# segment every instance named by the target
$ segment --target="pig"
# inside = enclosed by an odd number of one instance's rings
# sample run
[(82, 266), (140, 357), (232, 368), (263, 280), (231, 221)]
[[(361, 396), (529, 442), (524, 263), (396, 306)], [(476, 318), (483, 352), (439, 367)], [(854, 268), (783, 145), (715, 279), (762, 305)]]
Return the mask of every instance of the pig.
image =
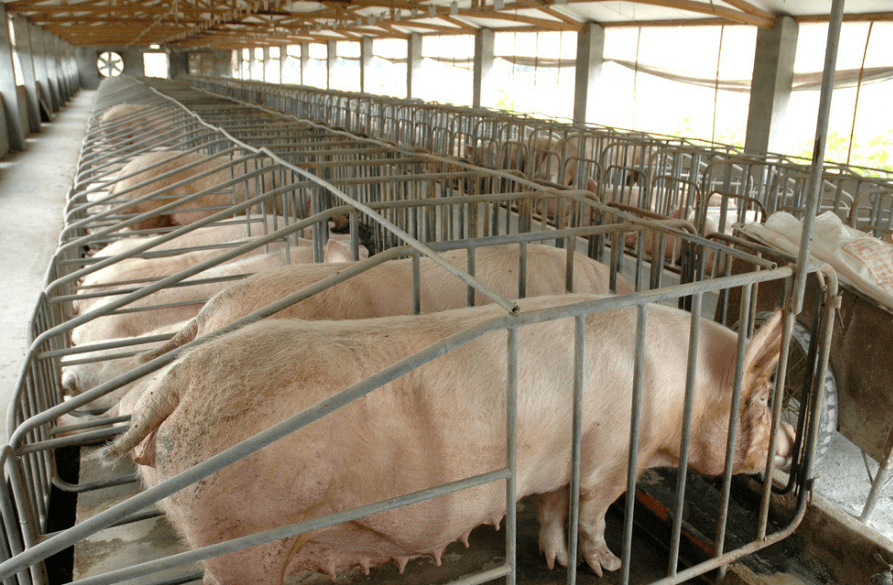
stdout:
[[(161, 501), (162, 510), (194, 548), (368, 504), (501, 468), (505, 465), (506, 333), (497, 329), (458, 347)], [(153, 486), (433, 344), (477, 326), (512, 319), (501, 306), (489, 305), (428, 314), (353, 321), (315, 322), (296, 320), (262, 321), (209, 342), (180, 357), (137, 401), (129, 430), (102, 451), (108, 461), (130, 453), (146, 485)], [(453, 541), (467, 542), (470, 531), (484, 522), (498, 525), (506, 509), (504, 484), (497, 482), (205, 560), (205, 585), (278, 585), (285, 576), (312, 570), (329, 575), (397, 560), (401, 573), (409, 558), (431, 554), (439, 565), (444, 548)], [(532, 323), (518, 329), (517, 498), (539, 494), (540, 544), (549, 565), (568, 562), (565, 528), (570, 467), (574, 351), (572, 318)], [(604, 540), (605, 510), (625, 491), (636, 322), (636, 307), (594, 313), (585, 317), (580, 538), (582, 557), (598, 575), (621, 567)], [(678, 309), (648, 304), (639, 472), (649, 467), (678, 465), (691, 314)], [(694, 411), (689, 465), (711, 477), (723, 473), (737, 348), (736, 333), (702, 319), (698, 349)], [(780, 315), (776, 315), (750, 340), (744, 357), (739, 432), (732, 465), (735, 473), (756, 473), (766, 466), (771, 424), (768, 400), (782, 335)], [(587, 294), (519, 300), (520, 314), (604, 297)], [(793, 429), (785, 424), (774, 460), (789, 458)]]
[[(134, 351), (141, 352), (146, 350), (145, 344), (138, 346), (116, 347), (109, 349), (97, 350), (82, 354), (74, 354), (62, 362), (60, 370), (63, 392), (68, 395), (76, 395), (111, 379), (129, 370), (128, 364), (132, 364), (133, 356), (113, 358), (108, 358), (123, 351)], [(135, 383), (129, 383), (85, 405), (85, 409), (106, 409), (113, 405), (133, 387)], [(145, 334), (148, 336), (171, 335), (180, 331), (188, 323), (180, 322), (157, 329)], [(87, 358), (105, 358), (101, 361), (73, 364), (67, 365), (68, 361), (86, 359)], [(121, 341), (129, 341), (131, 337), (118, 340), (109, 340), (110, 342)], [(163, 342), (153, 342), (152, 346), (159, 345)]]
[(110, 107), (98, 117), (102, 138), (106, 146), (117, 147), (141, 142), (156, 133), (163, 132), (168, 129), (169, 123), (160, 119), (158, 108), (142, 104), (130, 103), (121, 103)]
[[(83, 375), (71, 380), (70, 392), (81, 392), (232, 322), (305, 287), (334, 275), (344, 269), (345, 264), (297, 264), (260, 272), (218, 293), (207, 302), (196, 317), (184, 325), (170, 341), (143, 354), (117, 360), (103, 368), (104, 378)], [(402, 259), (385, 262), (272, 315), (270, 319), (297, 318), (308, 320), (369, 318), (412, 313), (413, 308), (412, 289), (412, 259)], [(430, 259), (422, 258), (420, 262), (420, 308), (423, 313), (465, 307), (467, 286)], [(476, 276), (501, 295), (513, 299), (518, 297), (519, 250), (517, 246), (505, 245), (477, 249), (476, 256)], [(566, 251), (552, 246), (532, 244), (528, 248), (526, 292), (528, 296), (564, 293)], [(581, 254), (575, 253), (573, 292), (609, 293), (609, 267)], [(457, 266), (464, 266), (467, 255), (465, 249), (441, 253), (443, 258)], [(635, 291), (622, 275), (617, 275), (617, 293), (623, 294)], [(477, 292), (474, 304), (481, 305), (491, 301)], [(328, 255), (327, 260), (337, 259)]]
[[(164, 288), (126, 305), (123, 309), (146, 308), (141, 310), (97, 317), (71, 330), (71, 340), (74, 345), (81, 345), (113, 339), (143, 335), (154, 329), (193, 318), (197, 315), (208, 298), (232, 284), (232, 278), (200, 284)], [(313, 263), (313, 251), (308, 245), (290, 249), (288, 257), (284, 248), (260, 255), (244, 257), (213, 267), (183, 281), (237, 277), (290, 264)], [(107, 296), (91, 306), (91, 310), (100, 308), (112, 300)], [(343, 260), (344, 255), (327, 253), (325, 260)], [(346, 248), (331, 239), (329, 250), (339, 247), (347, 254)], [(152, 308), (152, 307), (173, 302), (173, 306)]]
[[(126, 258), (85, 276), (80, 283), (79, 297), (73, 301), (74, 314), (83, 313), (108, 301), (106, 297), (88, 297), (84, 294), (107, 291), (123, 286), (119, 283), (170, 276), (225, 252), (219, 248), (205, 249), (175, 255), (150, 258)], [(200, 234), (189, 234), (154, 247), (151, 251), (172, 250), (182, 246), (214, 245), (219, 237), (232, 233), (244, 233), (244, 226), (228, 226), (222, 229), (212, 228)], [(290, 237), (288, 241), (292, 252), (300, 263), (312, 262), (312, 240)], [(286, 244), (282, 241), (276, 241), (245, 253), (230, 262), (271, 252), (284, 251)], [(109, 246), (113, 255), (147, 242), (149, 238), (135, 238), (136, 242), (122, 240)], [(360, 259), (368, 257), (368, 250), (362, 245), (358, 249)], [(339, 260), (349, 253), (343, 246), (337, 252)], [(250, 238), (230, 242), (235, 246), (249, 242)], [(326, 257), (336, 253), (333, 245), (327, 247)], [(340, 241), (342, 236), (335, 236), (332, 240)], [(101, 257), (105, 249), (96, 255)], [(337, 261), (329, 258), (328, 262)]]
[[(119, 195), (113, 202), (140, 198), (168, 186), (219, 167), (224, 167), (208, 175), (175, 188), (156, 198), (143, 201), (127, 208), (123, 211), (135, 214), (148, 212), (170, 203), (177, 198), (187, 196), (225, 183), (257, 169), (257, 161), (252, 159), (240, 164), (233, 164), (228, 156), (209, 157), (199, 153), (169, 150), (143, 153), (135, 157), (122, 168), (119, 174), (120, 178), (111, 188), (112, 196)], [(179, 225), (185, 225), (221, 211), (213, 208), (241, 203), (257, 195), (255, 183), (261, 180), (269, 189), (273, 182), (274, 176), (268, 173), (221, 189), (217, 192), (208, 194), (156, 216), (148, 218), (130, 226), (131, 230), (147, 230)], [(193, 163), (200, 164), (180, 171), (164, 179), (152, 180), (157, 176), (175, 171)], [(264, 206), (268, 212), (275, 213), (275, 202), (267, 201)], [(156, 167), (140, 172), (144, 168), (159, 163), (163, 163)], [(148, 181), (145, 185), (137, 186)]]

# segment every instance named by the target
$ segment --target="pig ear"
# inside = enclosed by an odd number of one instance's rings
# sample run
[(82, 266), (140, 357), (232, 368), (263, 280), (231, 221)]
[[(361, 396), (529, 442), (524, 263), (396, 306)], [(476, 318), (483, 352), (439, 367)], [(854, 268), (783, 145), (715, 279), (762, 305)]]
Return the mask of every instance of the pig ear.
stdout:
[(596, 182), (592, 177), (588, 177), (587, 186), (587, 190), (597, 195), (598, 193), (598, 186)]
[(769, 379), (774, 373), (779, 358), (781, 341), (783, 336), (782, 317), (782, 312), (780, 308), (755, 334), (748, 345), (745, 354), (745, 375), (750, 376), (754, 379)]
[(329, 263), (337, 263), (352, 262), (353, 260), (350, 250), (340, 242), (334, 239), (329, 239), (327, 245), (324, 257), (324, 262)]

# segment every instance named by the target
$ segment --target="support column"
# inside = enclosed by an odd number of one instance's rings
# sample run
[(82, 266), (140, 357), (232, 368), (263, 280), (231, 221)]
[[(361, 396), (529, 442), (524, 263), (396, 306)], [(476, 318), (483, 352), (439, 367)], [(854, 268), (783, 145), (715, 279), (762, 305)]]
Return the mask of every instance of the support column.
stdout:
[(31, 46), (31, 28), (27, 20), (22, 15), (15, 15), (13, 19), (13, 24), (19, 58), (22, 69), (24, 85), (28, 102), (28, 115), (30, 131), (36, 133), (41, 131), (40, 116), (33, 52)]
[(605, 28), (596, 23), (587, 23), (578, 35), (575, 74), (575, 96), (573, 118), (574, 124), (584, 124), (589, 121), (594, 121), (599, 113), (598, 94), (598, 87), (600, 83), (604, 60)]
[(39, 93), (38, 98), (43, 100), (47, 108), (51, 109), (52, 100), (51, 91), (48, 81), (48, 75), (43, 45), (43, 30), (33, 25), (30, 25), (30, 37), (32, 41), (32, 56), (36, 80), (39, 86)]
[(44, 59), (47, 71), (48, 88), (51, 96), (51, 106), (54, 112), (60, 110), (61, 106), (61, 101), (58, 80), (58, 74), (55, 65), (55, 37), (50, 31), (44, 30), (42, 35)]
[(300, 42), (301, 52), (300, 61), (301, 65), (300, 70), (300, 84), (305, 86), (305, 73), (309, 64), (309, 42)]
[(286, 84), (286, 76), (288, 60), (288, 45), (280, 45), (280, 84)]
[(366, 36), (363, 36), (360, 42), (361, 51), (360, 60), (360, 92), (367, 92), (367, 83), (368, 71), (371, 67), (371, 62), (373, 54), (372, 39)]
[(784, 132), (784, 121), (792, 90), (793, 78), (793, 68), (799, 28), (798, 23), (789, 16), (777, 17), (773, 29), (758, 29), (745, 146), (746, 151), (756, 154), (762, 154), (779, 148), (780, 138)]
[(0, 49), (0, 95), (3, 101), (9, 149), (13, 151), (25, 150), (25, 130), (22, 125), (19, 115), (20, 110), (13, 61), (13, 48), (7, 24), (7, 11), (4, 3), (0, 7)]
[(337, 56), (337, 46), (336, 41), (329, 40), (331, 41), (327, 41), (327, 61), (326, 66), (327, 78), (326, 89), (333, 89), (332, 82), (334, 75)]
[(263, 60), (261, 67), (262, 67), (262, 81), (269, 82), (267, 73), (267, 69), (270, 59), (270, 51), (268, 46), (264, 46), (262, 50)]
[(67, 98), (69, 99), (75, 95), (75, 88), (72, 82), (72, 79), (70, 63), (70, 57), (71, 45), (65, 41), (60, 40), (61, 49), (60, 56), (61, 69), (64, 81)]
[(418, 93), (421, 86), (421, 36), (417, 33), (411, 33), (408, 40), (407, 47), (407, 98), (418, 97)]
[(492, 84), (490, 80), (494, 59), (494, 32), (489, 29), (481, 28), (475, 36), (475, 49), (473, 65), (473, 99), (472, 106), (476, 108), (483, 106), (489, 106), (494, 105), (491, 95)]
[(57, 82), (60, 95), (60, 107), (66, 102), (67, 102), (70, 96), (65, 85), (64, 72), (62, 65), (62, 52), (63, 48), (61, 39), (57, 36), (53, 34), (53, 54), (57, 77)]

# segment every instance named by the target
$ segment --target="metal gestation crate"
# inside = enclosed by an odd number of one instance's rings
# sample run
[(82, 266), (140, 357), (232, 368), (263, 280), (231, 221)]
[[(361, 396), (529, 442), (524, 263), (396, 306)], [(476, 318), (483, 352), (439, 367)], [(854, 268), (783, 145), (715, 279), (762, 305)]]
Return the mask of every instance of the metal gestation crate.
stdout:
[[(677, 191), (684, 186), (707, 198), (716, 193), (735, 202), (724, 211), (720, 229), (730, 233), (731, 223), (742, 220), (755, 208), (744, 201), (758, 202), (768, 216), (780, 209), (801, 217), (805, 210), (810, 163), (782, 155), (753, 156), (736, 147), (712, 142), (626, 131), (590, 124), (570, 124), (485, 109), (421, 103), (415, 100), (236, 80), (193, 76), (185, 78), (191, 85), (346, 130), (443, 155), (466, 157), (484, 166), (514, 170), (537, 182), (561, 177), (560, 186), (586, 190), (590, 179), (599, 185), (599, 196), (622, 202), (627, 185), (634, 183), (645, 192), (642, 199), (654, 203), (650, 210), (664, 214), (674, 209), (661, 208), (660, 201), (679, 202), (673, 197), (650, 191)], [(861, 198), (893, 193), (891, 174), (842, 164), (828, 164), (823, 175), (818, 212), (830, 210), (846, 220)], [(579, 148), (567, 148), (575, 142)]]
[[(795, 271), (700, 238), (684, 220), (642, 219), (576, 190), (559, 191), (507, 172), (487, 171), (444, 156), (427, 155), (322, 127), (319, 123), (289, 120), (244, 105), (230, 108), (226, 119), (249, 134), (259, 121), (265, 130), (240, 141), (230, 130), (210, 124), (183, 105), (189, 96), (199, 103), (213, 98), (178, 85), (177, 101), (129, 83), (112, 88), (116, 98), (150, 100), (179, 130), (162, 138), (160, 148), (184, 150), (191, 144), (210, 145), (204, 154), (221, 154), (235, 166), (248, 158), (259, 161), (257, 168), (276, 177), (239, 204), (204, 210), (211, 214), (192, 224), (126, 232), (122, 228), (171, 211), (195, 194), (141, 214), (127, 213), (129, 203), (109, 193), (125, 160), (116, 153), (97, 154), (85, 147), (80, 173), (105, 166), (105, 174), (85, 175), (74, 187), (61, 249), (50, 268), (47, 290), (35, 308), (34, 342), (26, 357), (10, 412), (10, 439), (2, 454), (7, 481), (0, 495), (4, 526), (0, 578), (12, 583), (47, 583), (45, 561), (59, 550), (78, 546), (123, 524), (138, 526), (160, 513), (153, 507), (162, 498), (326, 414), (328, 406), (300, 414), (172, 480), (140, 492), (103, 511), (86, 514), (74, 527), (48, 533), (51, 487), (101, 499), (135, 480), (131, 470), (101, 481), (82, 477), (76, 484), (57, 474), (55, 452), (78, 445), (83, 451), (122, 432), (124, 420), (91, 418), (83, 408), (94, 399), (160, 368), (204, 341), (199, 339), (75, 397), (64, 397), (60, 379), (60, 362), (77, 358), (87, 347), (71, 345), (68, 333), (75, 327), (113, 312), (124, 313), (152, 293), (176, 287), (226, 261), (278, 243), (294, 253), (311, 245), (314, 261), (320, 261), (332, 218), (346, 217), (355, 259), (362, 241), (375, 255), (352, 266), (327, 285), (351, 278), (393, 257), (426, 257), (446, 268), (466, 286), (505, 308), (504, 315), (438, 342), (337, 394), (343, 405), (483, 335), (506, 330), (507, 421), (513, 421), (519, 333), (542, 322), (572, 318), (576, 332), (566, 345), (582, 356), (586, 314), (637, 306), (636, 348), (628, 468), (635, 470), (642, 413), (643, 377), (651, 366), (644, 343), (650, 302), (688, 308), (692, 313), (688, 364), (676, 364), (690, 373), (681, 412), (688, 412), (680, 448), (686, 453), (691, 422), (699, 315), (723, 313), (728, 324), (746, 323), (737, 345), (741, 357), (753, 322), (747, 301), (736, 316), (721, 311), (731, 289), (748, 298), (755, 283), (790, 279)], [(814, 428), (799, 428), (800, 448), (790, 484), (779, 489), (798, 492), (796, 510), (782, 521), (769, 511), (775, 497), (772, 482), (764, 482), (758, 503), (733, 496), (732, 462), (738, 417), (731, 417), (729, 445), (720, 447), (727, 455), (722, 478), (712, 484), (691, 474), (628, 474), (623, 512), (609, 518), (608, 543), (623, 556), (623, 568), (600, 582), (681, 583), (791, 535), (805, 512)], [(612, 289), (623, 275), (639, 292), (583, 301), (572, 297), (550, 309), (525, 312), (475, 277), (475, 251), (494, 244), (520, 247), (519, 288), (526, 280), (525, 249), (539, 242), (565, 247), (568, 268), (576, 250), (610, 266)], [(202, 559), (491, 482), (504, 482), (508, 503), (516, 500), (516, 429), (508, 423), (505, 466), (485, 473), (364, 507), (189, 552), (164, 551), (142, 564), (134, 555), (112, 573), (76, 576), (79, 583), (118, 583), (153, 574), (146, 583), (188, 582), (202, 576), (192, 563)], [(476, 583), (505, 578), (510, 582), (593, 582), (596, 578), (569, 561), (567, 573), (546, 573), (526, 562), (536, 538), (528, 505), (506, 507), (505, 536), (475, 532), (473, 547), (436, 570), (413, 561), (406, 576), (425, 570), (427, 582)], [(147, 259), (201, 251), (191, 247), (161, 249), (200, 229), (220, 225), (240, 225), (251, 238), (213, 247), (221, 252), (175, 274), (114, 283), (102, 292), (110, 301), (83, 315), (72, 310), (83, 277), (134, 258)], [(666, 530), (670, 551), (656, 556), (633, 524), (649, 514), (642, 506), (673, 518)], [(320, 287), (303, 289), (214, 333), (223, 334), (317, 293)], [(683, 571), (678, 568), (680, 550), (699, 549), (686, 545), (692, 534), (709, 542), (712, 552)], [(672, 263), (646, 249), (647, 234), (661, 249), (670, 236), (683, 241), (686, 253)], [(579, 489), (581, 428), (578, 416), (572, 450), (572, 489)], [(739, 275), (722, 275), (718, 270), (727, 254), (752, 267)], [(716, 490), (715, 508), (691, 504), (695, 487)], [(569, 543), (577, 542), (578, 498), (571, 497)], [(86, 346), (128, 353), (137, 339)], [(87, 255), (117, 241), (133, 245), (113, 256)], [(453, 266), (441, 256), (449, 249), (467, 250), (465, 265)], [(704, 278), (705, 250), (717, 254), (715, 278)], [(401, 582), (391, 569), (375, 571), (376, 580)], [(837, 294), (833, 272), (826, 276), (828, 298)], [(575, 368), (578, 413), (582, 360)], [(145, 201), (166, 197), (164, 188), (149, 192)], [(785, 344), (790, 337), (793, 315), (785, 317)], [(274, 200), (285, 213), (270, 212), (263, 204)], [(730, 518), (732, 501), (747, 519)], [(774, 420), (777, 425), (781, 400), (775, 396)], [(743, 535), (727, 531), (732, 526), (746, 525)], [(100, 104), (112, 105), (103, 85)], [(557, 207), (554, 216), (542, 212), (549, 203)], [(148, 137), (145, 145), (131, 153), (151, 152)], [(670, 485), (668, 492), (654, 492), (658, 484)], [(413, 297), (422, 284), (415, 278)], [(164, 341), (167, 336), (138, 341)]]

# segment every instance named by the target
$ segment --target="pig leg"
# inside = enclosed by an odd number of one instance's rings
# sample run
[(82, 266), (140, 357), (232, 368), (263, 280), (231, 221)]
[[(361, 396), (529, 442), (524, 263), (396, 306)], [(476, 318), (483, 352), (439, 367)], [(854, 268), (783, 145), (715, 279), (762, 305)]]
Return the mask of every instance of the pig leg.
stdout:
[(603, 576), (603, 570), (614, 571), (621, 567), (621, 560), (610, 551), (604, 538), (605, 526), (605, 515), (609, 506), (625, 491), (625, 472), (599, 482), (599, 486), (581, 493), (579, 530), (580, 550), (588, 564), (599, 577)]
[(568, 553), (565, 534), (565, 528), (568, 512), (568, 489), (565, 487), (539, 496), (537, 515), (540, 523), (539, 548), (545, 554), (548, 567), (552, 569), (556, 560), (563, 566), (567, 566), (568, 558)]

